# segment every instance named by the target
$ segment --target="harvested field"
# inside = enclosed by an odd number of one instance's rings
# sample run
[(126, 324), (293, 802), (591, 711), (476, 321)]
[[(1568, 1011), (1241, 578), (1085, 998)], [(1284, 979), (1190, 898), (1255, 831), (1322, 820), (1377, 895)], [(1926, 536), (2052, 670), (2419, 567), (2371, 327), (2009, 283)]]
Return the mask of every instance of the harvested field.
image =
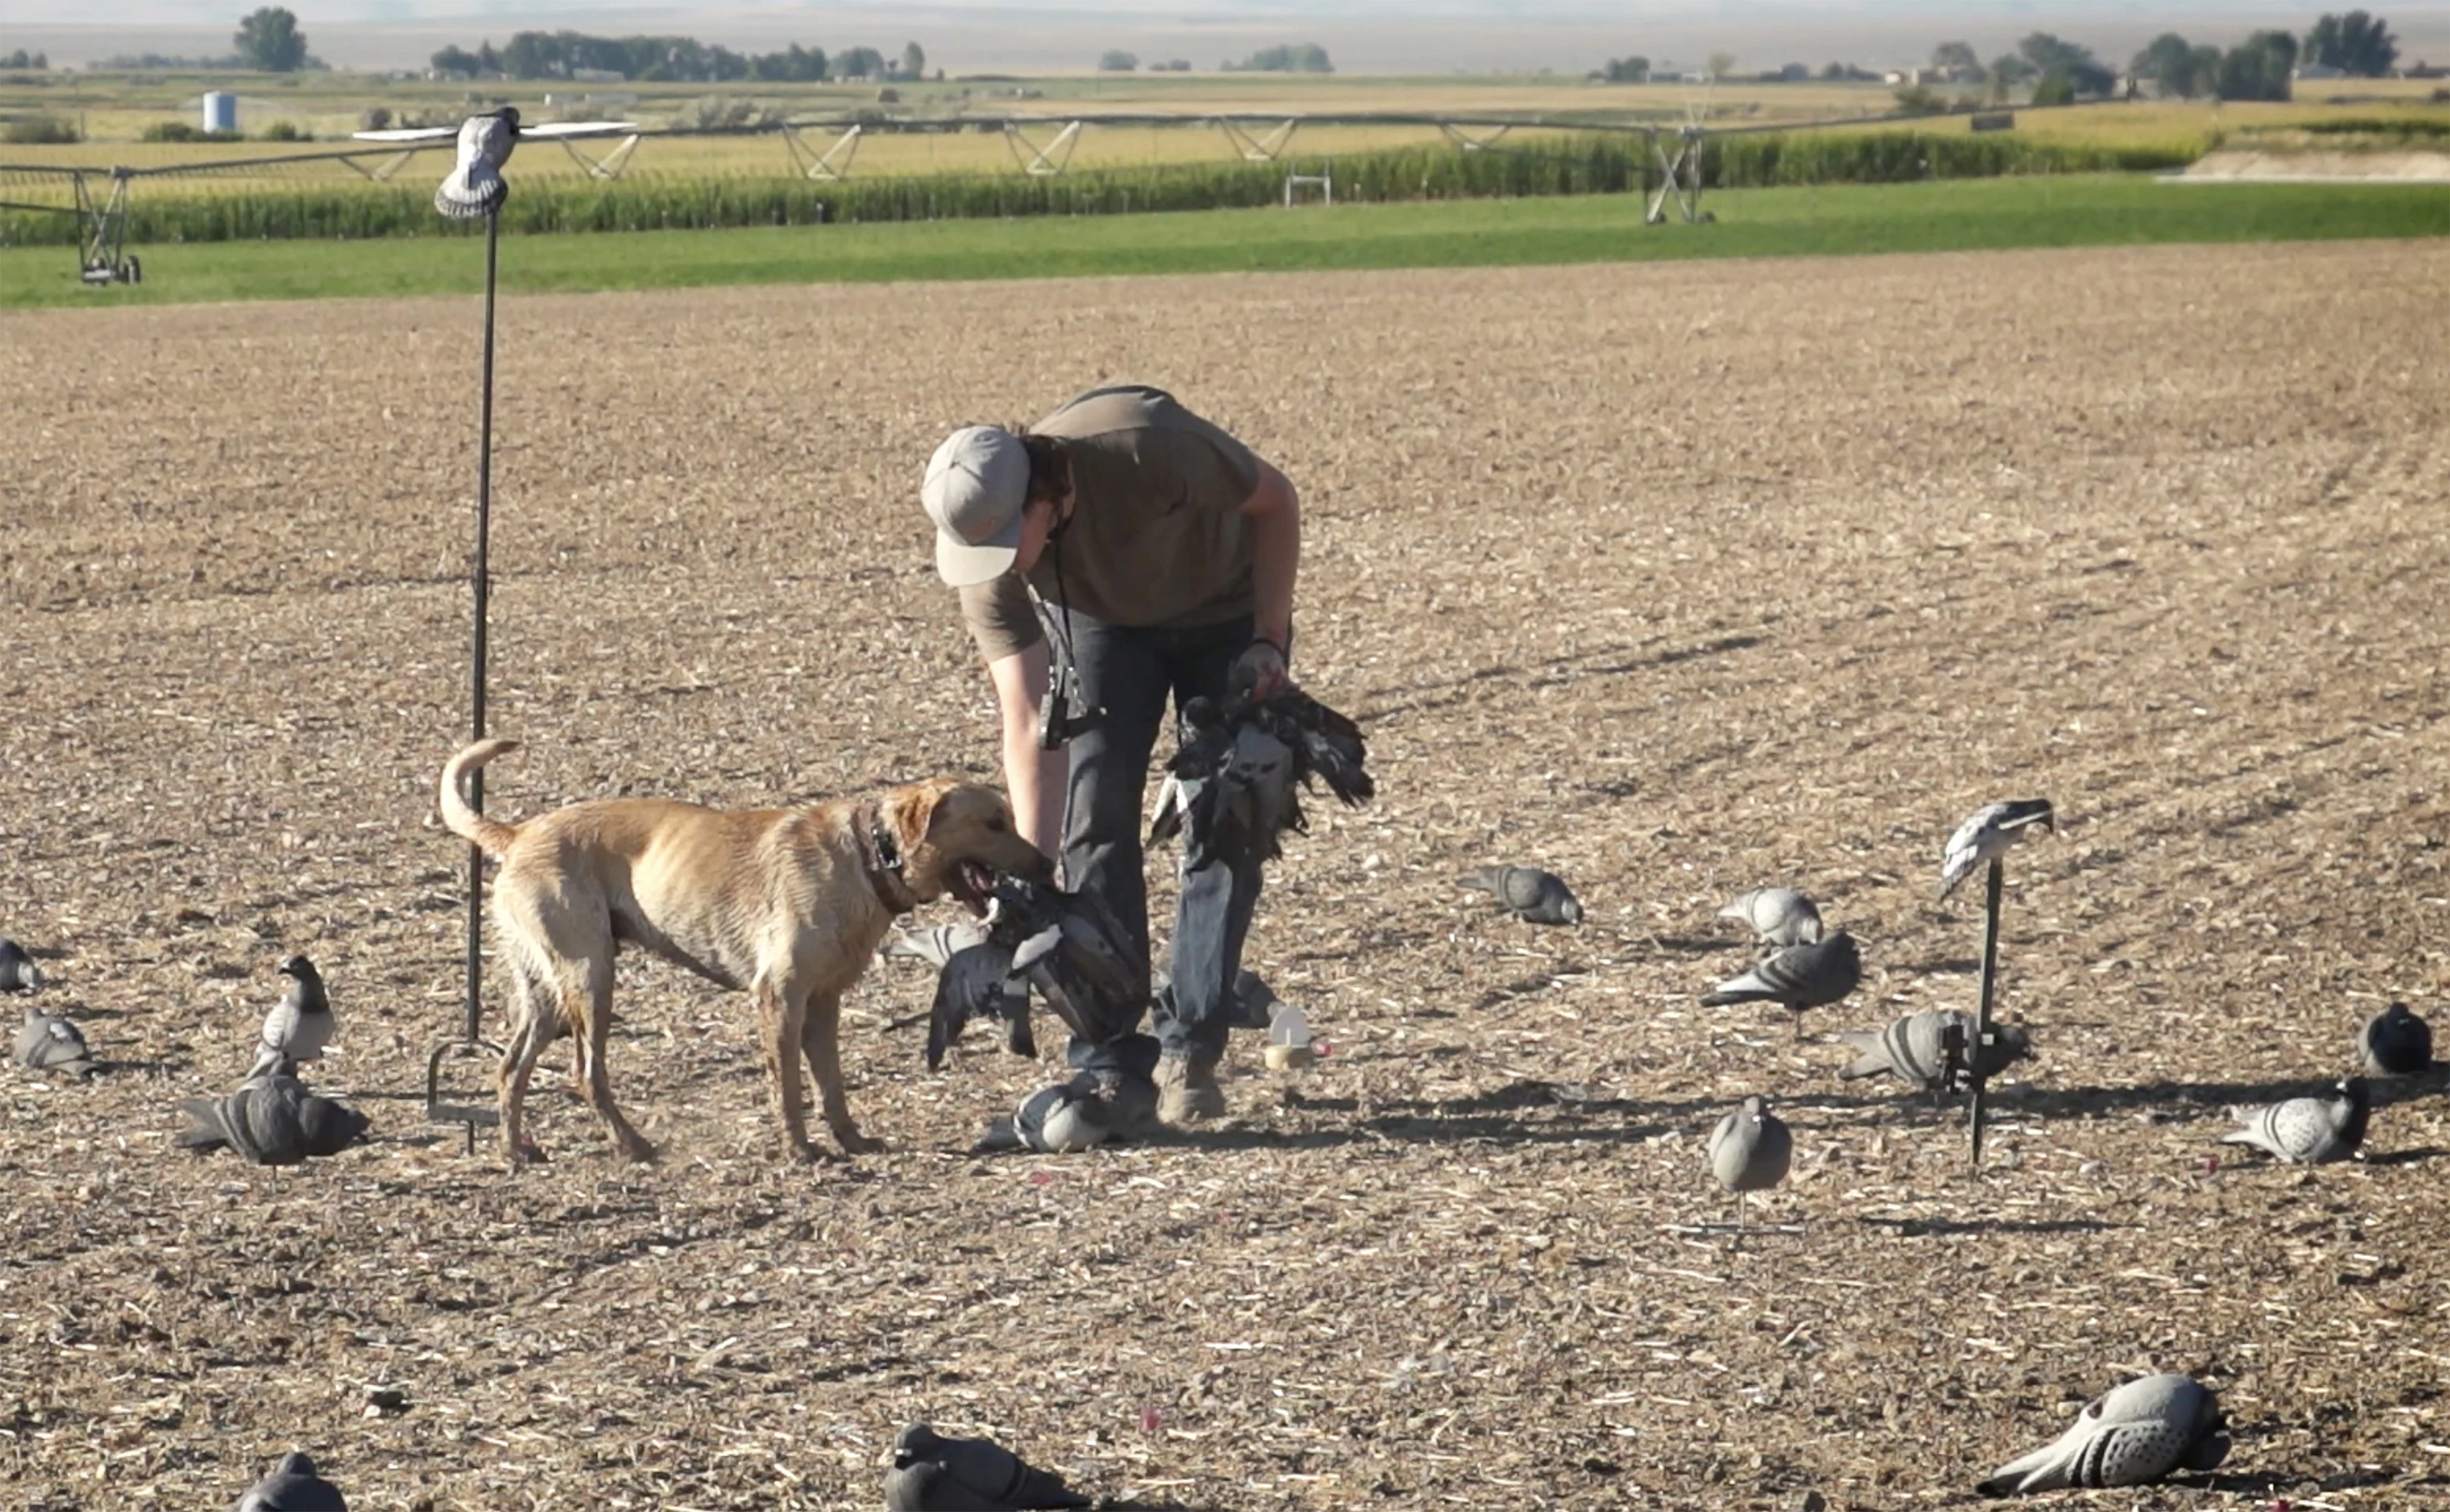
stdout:
[[(635, 1171), (550, 1086), (532, 1104), (552, 1165), (519, 1176), (421, 1120), (423, 1055), (457, 1024), (464, 851), (432, 819), (434, 776), (461, 735), (478, 309), (469, 300), (142, 310), (1, 317), (0, 928), (45, 952), (63, 1004), (124, 1069), (88, 1087), (0, 1073), (0, 1478), (10, 1504), (80, 1509), (215, 1506), (296, 1444), (373, 1509), (868, 1507), (892, 1433), (911, 1418), (994, 1435), (1096, 1491), (1181, 1508), (1431, 1507), (1944, 1507), (2129, 1371), (2193, 1370), (2220, 1388), (2239, 1442), (2214, 1488), (2096, 1495), (2114, 1507), (2450, 1506), (2443, 1373), (2450, 1132), (2439, 1083), (2383, 1089), (2365, 1163), (2292, 1172), (2215, 1144), (2223, 1104), (2312, 1090), (2349, 1066), (2355, 1024), (2393, 997), (2441, 1008), (2450, 849), (2444, 312), (2450, 244), (2373, 242), (1501, 271), (749, 291), (507, 300), (497, 430), (495, 728), (530, 743), (492, 774), (496, 813), (628, 790), (752, 805), (993, 764), (988, 689), (930, 567), (915, 479), (939, 435), (1122, 375), (1166, 383), (1282, 463), (1306, 493), (1302, 676), (1369, 725), (1382, 800), (1288, 845), (1251, 957), (1332, 1047), (1314, 1071), (1270, 1075), (1237, 1051), (1231, 1124), (1177, 1144), (1062, 1158), (971, 1156), (979, 1126), (1043, 1078), (977, 1031), (941, 1076), (885, 1020), (925, 1005), (918, 973), (880, 966), (848, 1005), (853, 1109), (891, 1153), (810, 1172), (776, 1158), (748, 1004), (659, 965), (628, 963), (612, 1071), (665, 1163)], [(1940, 840), (1983, 800), (2051, 794), (2063, 824), (2012, 858), (2002, 998), (2040, 1051), (2002, 1085), (1987, 1168), (1969, 1175), (1961, 1126), (1877, 1083), (1838, 1083), (1829, 1030), (1974, 1000), (1978, 889), (1933, 904)], [(372, 1143), (282, 1177), (170, 1150), (174, 1099), (236, 1080), (284, 956), (305, 950), (332, 981), (342, 1052), (313, 1075), (373, 1115)], [(1865, 941), (1865, 987), (1797, 1042), (1779, 1011), (1695, 1007), (1749, 952), (1710, 913), (1739, 888), (1797, 883)], [(1754, 1212), (1793, 1230), (1729, 1245), (1701, 1140), (1723, 1108), (1758, 1090), (1797, 1131), (1795, 1177)], [(1488, 859), (1537, 860), (1574, 879), (1590, 916), (1571, 932), (1491, 919), (1452, 878)]]

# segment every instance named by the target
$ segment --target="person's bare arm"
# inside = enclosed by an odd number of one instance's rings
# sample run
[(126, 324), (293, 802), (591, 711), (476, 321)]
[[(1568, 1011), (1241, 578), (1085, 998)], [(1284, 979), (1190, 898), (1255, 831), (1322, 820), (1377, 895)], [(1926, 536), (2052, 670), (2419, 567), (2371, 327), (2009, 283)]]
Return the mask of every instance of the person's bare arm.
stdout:
[(1258, 674), (1257, 694), (1262, 697), (1290, 677), (1287, 663), (1291, 645), (1293, 607), (1299, 564), (1301, 535), (1298, 494), (1291, 482), (1281, 472), (1262, 459), (1258, 485), (1239, 510), (1248, 522), (1252, 555), (1254, 637), (1275, 649), (1272, 657), (1265, 648), (1254, 647)]
[(1043, 695), (1049, 652), (1048, 644), (1042, 639), (1021, 651), (991, 662), (988, 669), (1001, 713), (1002, 756), (1007, 791), (1021, 833), (1051, 858), (1060, 860), (1068, 770), (1067, 751), (1040, 749), (1037, 729), (1039, 707)]

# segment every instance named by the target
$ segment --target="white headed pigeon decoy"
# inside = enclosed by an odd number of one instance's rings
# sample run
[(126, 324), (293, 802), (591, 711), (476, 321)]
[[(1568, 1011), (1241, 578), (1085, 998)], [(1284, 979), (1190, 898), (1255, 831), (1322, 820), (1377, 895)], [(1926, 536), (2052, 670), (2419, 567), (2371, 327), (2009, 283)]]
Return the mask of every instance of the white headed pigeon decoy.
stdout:
[(2367, 1074), (2379, 1076), (2415, 1076), (2428, 1074), (2432, 1065), (2432, 1036), (2429, 1024), (2401, 1002), (2395, 1001), (2365, 1023), (2360, 1035), (2360, 1046)]
[(0, 935), (0, 992), (22, 993), (37, 990), (43, 983), (43, 975), (27, 951), (17, 941)]
[(1945, 899), (1981, 865), (2000, 856), (2034, 826), (2055, 831), (2054, 810), (2050, 799), (2033, 799), (1991, 803), (1968, 818), (1952, 835), (1944, 847), (1939, 899)]
[(496, 213), (507, 199), (508, 185), (500, 171), (520, 141), (539, 138), (559, 139), (618, 134), (636, 130), (633, 122), (554, 123), (523, 126), (517, 108), (509, 106), (468, 118), (458, 126), (418, 126), (365, 130), (352, 133), (357, 140), (408, 144), (430, 144), (456, 138), (457, 161), (435, 193), (438, 212), (453, 220), (475, 220)]
[(24, 1009), (24, 1021), (13, 1044), (14, 1057), (25, 1069), (38, 1073), (54, 1073), (89, 1079), (99, 1068), (80, 1029), (63, 1017), (38, 1010), (29, 1004)]
[(2259, 1107), (2230, 1108), (2228, 1115), (2241, 1126), (2222, 1136), (2222, 1142), (2255, 1146), (2290, 1164), (2335, 1163), (2357, 1155), (2366, 1133), (2370, 1113), (2369, 1090), (2363, 1078), (2353, 1076), (2336, 1084), (2336, 1097), (2303, 1096)]
[(1072, 1490), (1056, 1475), (1030, 1466), (1009, 1451), (987, 1440), (943, 1438), (923, 1423), (906, 1427), (897, 1439), (893, 1465), (885, 1475), (885, 1497), (887, 1512), (1020, 1512), (1023, 1509), (1084, 1507), (1091, 1500)]
[(1456, 879), (1459, 886), (1490, 894), (1499, 908), (1527, 922), (1557, 925), (1577, 925), (1583, 918), (1583, 906), (1564, 880), (1546, 870), (1517, 865), (1493, 865), (1476, 869)]
[(1818, 941), (1823, 937), (1823, 924), (1816, 904), (1799, 891), (1782, 887), (1767, 887), (1743, 892), (1719, 910), (1716, 918), (1740, 921), (1754, 931), (1760, 942), (1776, 947)]
[(1975, 1487), (1981, 1494), (1993, 1497), (2065, 1489), (2129, 1486), (2156, 1483), (2180, 1470), (2209, 1472), (2225, 1460), (2231, 1444), (2214, 1393), (2185, 1374), (2158, 1374), (2119, 1386), (2086, 1405), (2071, 1427), (2053, 1443), (2003, 1465)]
[(335, 1020), (323, 981), (313, 962), (301, 954), (285, 960), (279, 971), (289, 979), (281, 998), (268, 1012), (262, 1023), (258, 1058), (248, 1074), (249, 1079), (265, 1075), (291, 1076), (298, 1063), (321, 1058), (333, 1035)]
[(339, 1488), (321, 1477), (311, 1458), (302, 1452), (291, 1452), (281, 1459), (274, 1470), (257, 1483), (235, 1504), (231, 1512), (347, 1512), (347, 1502)]
[(1721, 1120), (1707, 1141), (1706, 1152), (1713, 1174), (1722, 1188), (1736, 1196), (1738, 1230), (1742, 1229), (1744, 1193), (1774, 1189), (1789, 1173), (1793, 1148), (1791, 1133), (1761, 1097), (1753, 1095)]
[(1752, 969), (1724, 981), (1700, 999), (1703, 1007), (1760, 1001), (1778, 1002), (1795, 1015), (1796, 1033), (1800, 1036), (1803, 1010), (1834, 1004), (1851, 994), (1861, 981), (1860, 956), (1853, 937), (1843, 929), (1833, 931), (1817, 942), (1787, 946), (1761, 960)]

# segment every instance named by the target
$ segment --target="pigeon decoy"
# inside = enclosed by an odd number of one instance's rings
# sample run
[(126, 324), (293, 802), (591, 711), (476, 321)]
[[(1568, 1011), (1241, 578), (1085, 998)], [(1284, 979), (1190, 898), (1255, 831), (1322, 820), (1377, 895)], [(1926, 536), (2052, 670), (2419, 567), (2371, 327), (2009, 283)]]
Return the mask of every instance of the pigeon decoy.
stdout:
[(347, 1512), (347, 1503), (340, 1489), (321, 1476), (312, 1459), (301, 1451), (285, 1454), (274, 1468), (240, 1498), (231, 1512)]
[(1786, 1125), (1771, 1112), (1762, 1096), (1752, 1095), (1721, 1120), (1707, 1141), (1706, 1151), (1712, 1173), (1723, 1189), (1735, 1195), (1738, 1231), (1743, 1228), (1744, 1193), (1772, 1189), (1785, 1178), (1792, 1161), (1792, 1135)]
[(1716, 918), (1738, 921), (1753, 930), (1760, 942), (1777, 947), (1817, 942), (1823, 938), (1823, 924), (1816, 904), (1801, 893), (1782, 886), (1746, 890), (1719, 910)]
[(2063, 1489), (2129, 1486), (2155, 1483), (2181, 1469), (2208, 1472), (2225, 1461), (2230, 1446), (2224, 1417), (2212, 1391), (2184, 1374), (2157, 1374), (2125, 1384), (2093, 1400), (2083, 1408), (2073, 1425), (2055, 1441), (2001, 1467), (1974, 1487), (1982, 1495), (1995, 1497)]
[(2394, 1001), (2382, 1013), (2367, 1020), (2360, 1035), (2360, 1046), (2367, 1074), (2378, 1076), (2415, 1076), (2428, 1074), (2432, 1065), (2432, 1035), (2428, 1022), (2409, 1010), (2404, 1002)]
[(1113, 1105), (1103, 1095), (1104, 1085), (1097, 1073), (1083, 1072), (1065, 1081), (1038, 1090), (1022, 1101), (1011, 1115), (994, 1120), (977, 1148), (982, 1151), (1024, 1150), (1043, 1153), (1073, 1153), (1092, 1149), (1116, 1134)]
[[(1839, 1078), (1850, 1080), (1891, 1073), (1925, 1092), (1945, 1091), (1954, 1072), (1985, 1078), (2002, 1073), (2009, 1065), (2031, 1055), (2030, 1037), (2023, 1026), (1993, 1022), (1993, 1044), (1985, 1048), (1973, 1045), (1975, 1016), (1954, 1010), (1930, 1010), (1900, 1017), (1880, 1031), (1839, 1032), (1838, 1041), (1857, 1053), (1856, 1057), (1838, 1070)], [(1952, 1028), (1963, 1036), (1963, 1061), (1953, 1063), (1947, 1041)]]
[(0, 992), (14, 993), (33, 992), (43, 984), (43, 975), (27, 951), (16, 940), (0, 936)]
[(1954, 833), (1944, 846), (1939, 899), (1944, 900), (1983, 863), (2001, 855), (2035, 825), (2055, 831), (2054, 810), (2050, 799), (2034, 799), (1991, 803), (1968, 818)]
[(1536, 868), (1509, 865), (1481, 867), (1457, 879), (1460, 886), (1491, 894), (1498, 907), (1527, 922), (1559, 925), (1577, 925), (1583, 918), (1583, 907), (1564, 880), (1549, 872)]
[(2303, 1096), (2258, 1107), (2231, 1108), (2228, 1115), (2241, 1126), (2223, 1136), (2221, 1142), (2255, 1146), (2288, 1163), (2304, 1164), (2326, 1163), (2347, 1159), (2358, 1154), (2366, 1133), (2370, 1113), (2370, 1094), (2364, 1079), (2353, 1076), (2336, 1084), (2337, 1097)]
[(1006, 1449), (987, 1440), (942, 1438), (924, 1423), (907, 1426), (897, 1439), (893, 1465), (886, 1473), (885, 1490), (887, 1512), (1020, 1512), (1023, 1509), (1084, 1507), (1091, 1500), (1070, 1489), (1055, 1474), (1033, 1468)]
[(24, 1009), (24, 1023), (13, 1043), (14, 1057), (23, 1068), (38, 1073), (54, 1073), (90, 1078), (99, 1068), (81, 1031), (66, 1018), (38, 1010), (29, 1004)]
[(251, 1078), (227, 1096), (185, 1098), (178, 1104), (193, 1124), (175, 1138), (177, 1146), (204, 1152), (226, 1146), (252, 1164), (278, 1167), (338, 1153), (360, 1139), (369, 1120), (355, 1109), (314, 1094), (293, 1076), (274, 1075)]
[(435, 193), (435, 206), (441, 215), (453, 220), (476, 220), (496, 213), (507, 200), (508, 186), (500, 172), (519, 141), (540, 138), (558, 139), (609, 135), (636, 130), (634, 122), (553, 123), (524, 126), (516, 107), (506, 107), (468, 118), (458, 126), (418, 126), (363, 130), (353, 133), (354, 139), (396, 143), (434, 143), (457, 138), (457, 161)]
[(1832, 931), (1819, 941), (1784, 947), (1757, 963), (1752, 969), (1722, 982), (1700, 999), (1704, 1007), (1767, 1000), (1782, 1005), (1795, 1015), (1796, 1033), (1800, 1037), (1803, 1010), (1834, 1004), (1852, 993), (1860, 982), (1860, 956), (1853, 937), (1843, 929)]
[(279, 971), (290, 979), (282, 997), (262, 1021), (259, 1056), (248, 1075), (250, 1078), (266, 1075), (292, 1076), (298, 1062), (320, 1059), (332, 1036), (335, 1020), (323, 981), (313, 962), (301, 954), (285, 960)]

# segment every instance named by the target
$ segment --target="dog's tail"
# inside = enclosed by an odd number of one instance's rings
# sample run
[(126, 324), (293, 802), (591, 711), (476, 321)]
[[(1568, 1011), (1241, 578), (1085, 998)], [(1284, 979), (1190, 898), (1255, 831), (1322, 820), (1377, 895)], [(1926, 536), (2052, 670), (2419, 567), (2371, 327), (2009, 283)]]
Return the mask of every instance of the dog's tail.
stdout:
[(446, 826), (491, 856), (499, 858), (516, 838), (516, 827), (487, 817), (469, 804), (463, 793), (463, 778), (468, 773), (481, 769), (495, 758), (518, 747), (518, 741), (490, 738), (465, 746), (447, 763), (442, 772), (438, 795), (440, 812)]

